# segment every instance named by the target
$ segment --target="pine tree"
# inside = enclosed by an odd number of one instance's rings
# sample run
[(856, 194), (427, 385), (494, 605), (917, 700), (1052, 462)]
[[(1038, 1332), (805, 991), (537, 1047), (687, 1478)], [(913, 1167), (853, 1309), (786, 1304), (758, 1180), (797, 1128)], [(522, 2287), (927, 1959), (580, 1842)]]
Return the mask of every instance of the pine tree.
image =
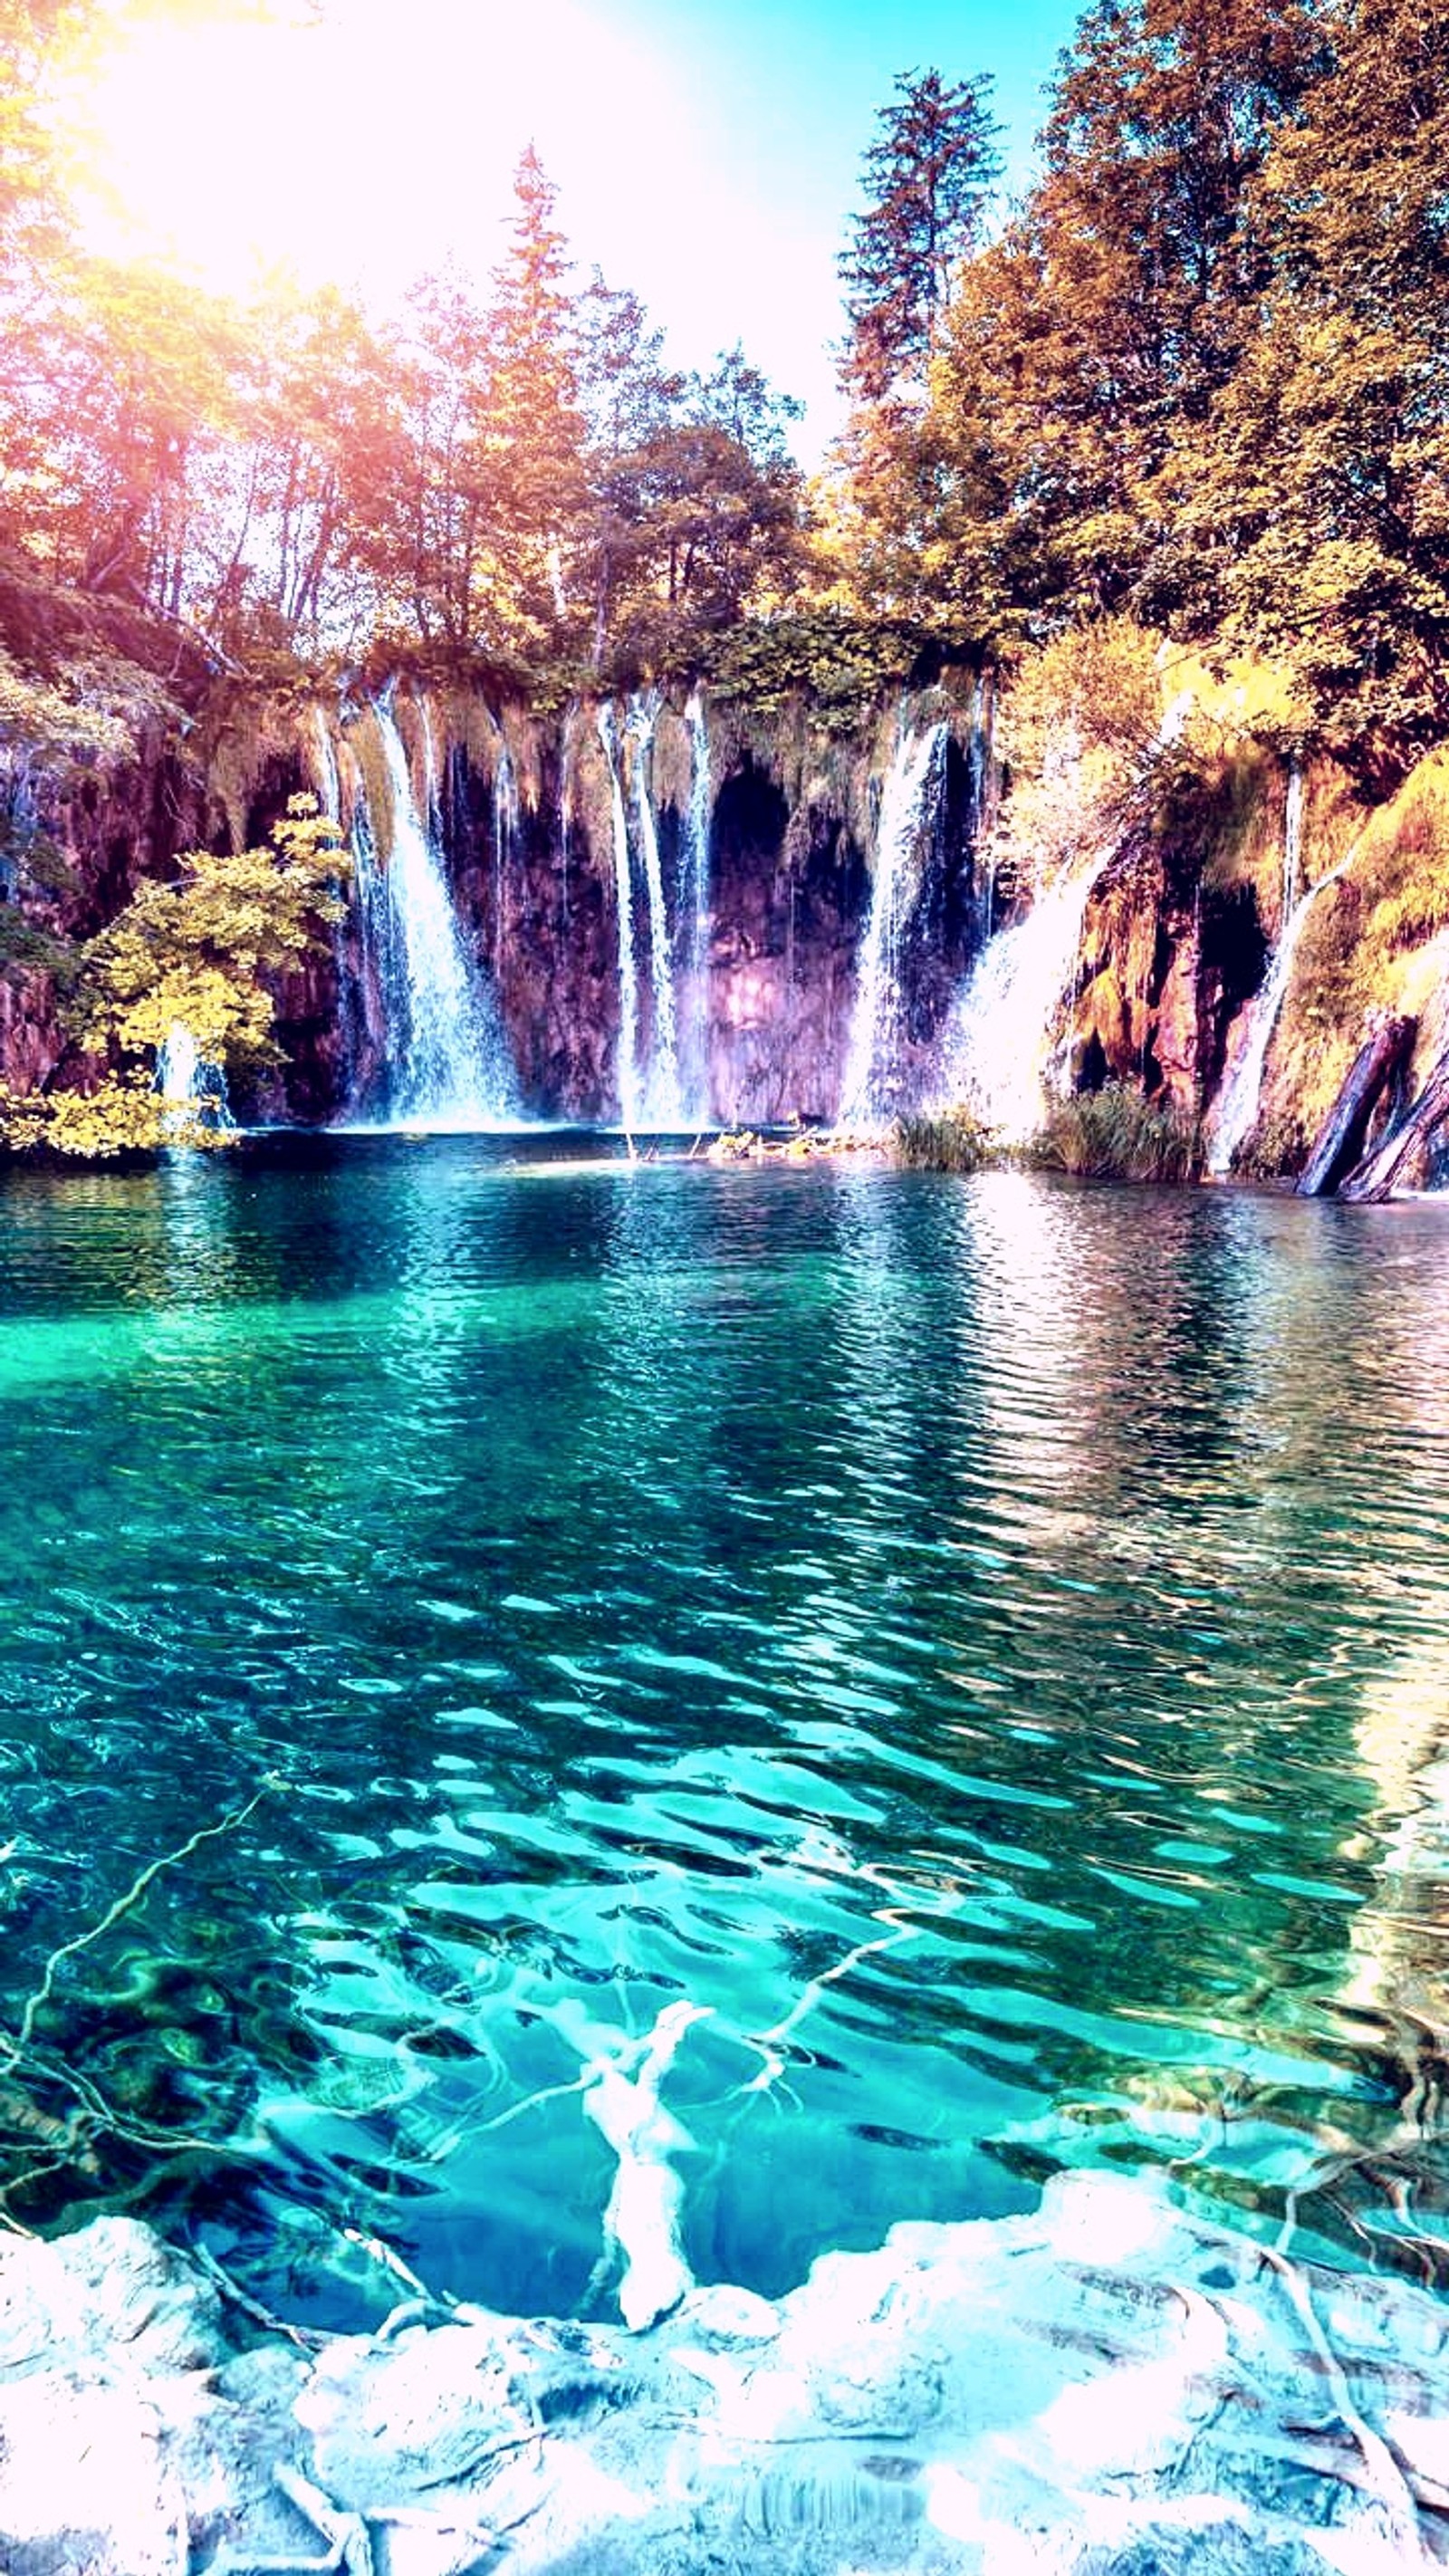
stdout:
[(851, 219), (852, 240), (839, 261), (850, 333), (842, 359), (843, 383), (856, 400), (881, 402), (905, 379), (919, 384), (948, 295), (953, 266), (977, 246), (983, 212), (1001, 168), (995, 140), (998, 130), (988, 111), (989, 77), (950, 83), (935, 68), (898, 75), (895, 100), (879, 112), (880, 134), (864, 155), (866, 207)]
[(497, 471), (497, 509), (492, 573), (494, 602), (511, 642), (560, 638), (569, 614), (567, 571), (586, 497), (584, 454), (586, 427), (580, 404), (577, 358), (578, 318), (569, 248), (556, 220), (557, 192), (531, 144), (516, 166), (509, 248), (494, 277), (490, 357), (479, 425)]

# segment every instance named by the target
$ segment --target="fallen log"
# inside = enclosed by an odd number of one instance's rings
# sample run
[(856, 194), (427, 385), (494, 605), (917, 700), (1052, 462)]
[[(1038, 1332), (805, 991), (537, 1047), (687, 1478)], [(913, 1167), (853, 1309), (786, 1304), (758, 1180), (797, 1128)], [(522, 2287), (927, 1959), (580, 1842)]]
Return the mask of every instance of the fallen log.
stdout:
[(1449, 1118), (1449, 1050), (1438, 1059), (1419, 1095), (1387, 1135), (1343, 1181), (1338, 1195), (1347, 1200), (1372, 1203), (1386, 1199), (1403, 1180), (1416, 1155), (1424, 1149), (1434, 1129)]
[(1296, 1188), (1300, 1196), (1330, 1195), (1362, 1158), (1370, 1119), (1388, 1087), (1399, 1080), (1407, 1069), (1417, 1033), (1417, 1021), (1413, 1017), (1391, 1016), (1372, 1031), (1356, 1057), (1337, 1098), (1315, 1142)]

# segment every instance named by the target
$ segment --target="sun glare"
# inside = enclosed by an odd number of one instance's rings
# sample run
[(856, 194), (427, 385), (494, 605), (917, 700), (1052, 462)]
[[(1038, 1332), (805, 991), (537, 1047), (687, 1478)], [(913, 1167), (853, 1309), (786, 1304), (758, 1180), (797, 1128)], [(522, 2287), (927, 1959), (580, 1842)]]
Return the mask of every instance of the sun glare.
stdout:
[(408, 282), (451, 256), (482, 278), (500, 257), (516, 159), (531, 140), (560, 190), (560, 222), (584, 273), (597, 263), (613, 285), (634, 288), (669, 332), (675, 363), (701, 367), (739, 337), (782, 389), (806, 395), (824, 423), (832, 401), (825, 338), (834, 310), (834, 235), (758, 185), (741, 133), (721, 122), (689, 43), (648, 45), (622, 23), (618, 0), (413, 0), (401, 11), (389, 0), (114, 0), (56, 92), (55, 116), (85, 244), (105, 257), (160, 259), (211, 291), (245, 296), (260, 272), (355, 290), (374, 311), (392, 306)]
[(556, 176), (588, 185), (610, 99), (622, 101), (659, 85), (618, 39), (563, 0), (534, 0), (526, 13), (467, 0), (412, 0), (404, 13), (378, 0), (337, 0), (314, 10), (207, 6), (116, 10), (64, 87), (57, 108), (88, 244), (109, 255), (160, 257), (218, 291), (243, 292), (259, 268), (290, 268), (304, 284), (333, 279), (384, 297), (451, 248), (482, 268), (496, 258), (515, 160), (531, 138)]

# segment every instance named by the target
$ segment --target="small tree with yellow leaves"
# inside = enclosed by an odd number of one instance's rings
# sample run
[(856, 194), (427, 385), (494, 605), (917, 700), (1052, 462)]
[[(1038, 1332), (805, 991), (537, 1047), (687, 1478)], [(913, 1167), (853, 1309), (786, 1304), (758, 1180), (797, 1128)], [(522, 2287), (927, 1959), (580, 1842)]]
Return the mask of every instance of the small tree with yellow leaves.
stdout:
[(183, 1025), (195, 1043), (198, 1058), (232, 1080), (279, 1061), (272, 982), (299, 965), (345, 911), (339, 886), (350, 868), (335, 824), (319, 814), (313, 797), (297, 795), (272, 830), (270, 845), (222, 855), (201, 850), (186, 854), (173, 881), (144, 880), (117, 919), (85, 945), (66, 1021), (86, 1052), (108, 1058), (103, 1080), (85, 1093), (0, 1094), (0, 1143), (14, 1151), (41, 1147), (90, 1159), (171, 1143), (217, 1142), (196, 1109), (162, 1100), (156, 1077), (157, 1060), (171, 1030)]

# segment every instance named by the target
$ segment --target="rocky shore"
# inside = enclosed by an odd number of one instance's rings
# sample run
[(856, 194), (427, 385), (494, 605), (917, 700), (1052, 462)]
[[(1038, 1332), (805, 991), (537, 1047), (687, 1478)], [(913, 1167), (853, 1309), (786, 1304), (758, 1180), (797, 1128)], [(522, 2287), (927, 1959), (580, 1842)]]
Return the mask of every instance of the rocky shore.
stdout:
[(265, 2328), (230, 2291), (134, 2221), (104, 2218), (55, 2243), (15, 2239), (0, 2251), (0, 2556), (9, 2576), (243, 2576), (281, 2569), (424, 2576), (507, 2568), (521, 2576), (710, 2576), (769, 2568), (774, 2575), (1187, 2576), (1374, 2576), (1449, 2559), (1449, 2315), (1430, 2294), (1385, 2279), (1330, 2274), (1182, 2213), (1140, 2182), (1082, 2175), (1053, 2181), (1034, 2215), (979, 2223), (899, 2225), (879, 2252), (823, 2257), (802, 2286), (775, 2304), (735, 2287), (694, 2287), (647, 2328), (518, 2319), (410, 2298), (375, 2335), (326, 2338)]

